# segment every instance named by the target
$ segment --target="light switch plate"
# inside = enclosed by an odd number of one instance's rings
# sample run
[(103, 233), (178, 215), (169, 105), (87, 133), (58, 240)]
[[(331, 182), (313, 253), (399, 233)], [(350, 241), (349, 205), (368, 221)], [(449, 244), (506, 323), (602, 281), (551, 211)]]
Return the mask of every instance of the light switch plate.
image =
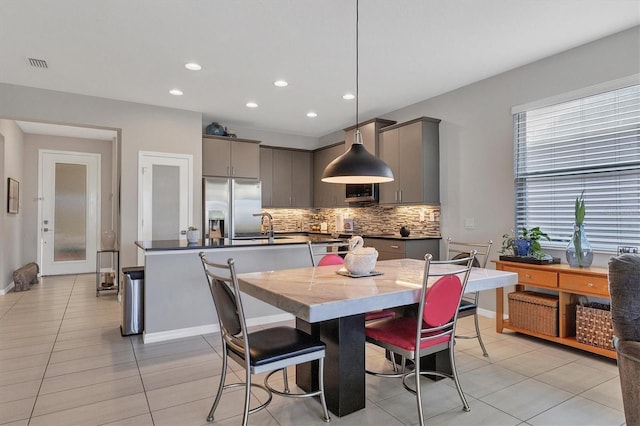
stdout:
[(464, 221), (464, 225), (465, 229), (475, 229), (475, 219), (473, 218), (465, 218)]

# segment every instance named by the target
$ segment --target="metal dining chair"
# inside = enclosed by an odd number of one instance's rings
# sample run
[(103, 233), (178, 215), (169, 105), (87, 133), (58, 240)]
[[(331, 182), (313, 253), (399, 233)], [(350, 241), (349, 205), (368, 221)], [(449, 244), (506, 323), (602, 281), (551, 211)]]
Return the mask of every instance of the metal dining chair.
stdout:
[[(228, 259), (225, 264), (216, 263), (206, 259), (206, 254), (201, 251), (200, 256), (218, 317), (222, 340), (222, 370), (219, 386), (211, 409), (207, 418), (210, 423), (213, 419), (224, 390), (240, 386), (245, 386), (243, 420), (242, 425), (247, 425), (249, 415), (267, 407), (272, 399), (272, 394), (288, 397), (298, 398), (319, 396), (323, 412), (323, 421), (329, 422), (330, 418), (327, 408), (324, 390), (324, 360), (326, 347), (323, 342), (296, 328), (282, 326), (269, 328), (249, 333), (246, 324), (244, 311), (233, 259)], [(269, 384), (269, 380), (273, 374), (288, 367), (311, 361), (318, 361), (318, 390), (306, 393), (291, 393), (285, 380), (285, 390), (278, 390)], [(229, 357), (244, 368), (246, 373), (246, 382), (225, 384)], [(250, 410), (251, 386), (263, 389), (268, 395), (267, 401)], [(264, 385), (252, 383), (252, 375), (268, 372), (264, 380)]]
[[(425, 255), (424, 277), (420, 293), (418, 308), (415, 316), (403, 316), (375, 322), (366, 325), (366, 341), (402, 356), (403, 370), (398, 374), (367, 373), (385, 377), (402, 377), (402, 383), (405, 389), (415, 394), (416, 398), (420, 425), (424, 425), (420, 381), (421, 375), (445, 377), (452, 379), (462, 402), (464, 411), (471, 411), (462, 389), (457, 374), (454, 355), (455, 341), (455, 332), (459, 308), (473, 262), (475, 258), (475, 250), (468, 257), (453, 261), (433, 261), (431, 253)], [(448, 349), (451, 373), (440, 371), (422, 371), (419, 358)], [(443, 265), (446, 272), (432, 272), (431, 265)], [(412, 360), (415, 369), (409, 371), (405, 370), (405, 360)], [(413, 388), (409, 383), (410, 377), (414, 377)]]
[[(313, 267), (331, 265), (340, 265), (344, 264), (343, 256), (349, 253), (348, 246), (348, 242), (337, 242), (316, 244), (312, 244), (310, 240), (307, 243)], [(388, 309), (382, 309), (365, 313), (365, 322), (368, 322), (395, 316), (395, 311)]]
[[(477, 254), (474, 260), (474, 267), (486, 268), (491, 248), (493, 243), (492, 240), (485, 242), (462, 242), (454, 241), (450, 238), (445, 239), (445, 259), (450, 260), (458, 259), (468, 257), (471, 251), (475, 250)], [(475, 335), (455, 335), (459, 339), (477, 339), (483, 352), (483, 356), (488, 357), (488, 353), (483, 342), (479, 325), (478, 314), (478, 308), (479, 292), (464, 293), (460, 309), (459, 318), (474, 316)]]

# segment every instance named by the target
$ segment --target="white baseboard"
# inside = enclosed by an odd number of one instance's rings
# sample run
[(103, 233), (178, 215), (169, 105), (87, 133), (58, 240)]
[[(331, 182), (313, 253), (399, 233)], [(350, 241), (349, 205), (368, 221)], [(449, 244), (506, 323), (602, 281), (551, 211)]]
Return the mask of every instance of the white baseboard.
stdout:
[[(487, 310), (482, 308), (478, 308), (478, 314), (485, 317), (495, 319), (496, 317), (496, 313), (495, 311)], [(503, 314), (503, 319), (508, 319), (508, 314), (504, 313), (506, 314)]]
[[(206, 325), (179, 329), (162, 332), (149, 333), (143, 332), (143, 344), (152, 343), (188, 337), (205, 334), (215, 333), (220, 331), (219, 325), (217, 323)], [(248, 327), (290, 320), (295, 317), (291, 314), (285, 313), (281, 314), (247, 319), (246, 322)]]
[(15, 287), (15, 283), (12, 281), (8, 286), (2, 289), (0, 289), (0, 295), (5, 295), (9, 292)]

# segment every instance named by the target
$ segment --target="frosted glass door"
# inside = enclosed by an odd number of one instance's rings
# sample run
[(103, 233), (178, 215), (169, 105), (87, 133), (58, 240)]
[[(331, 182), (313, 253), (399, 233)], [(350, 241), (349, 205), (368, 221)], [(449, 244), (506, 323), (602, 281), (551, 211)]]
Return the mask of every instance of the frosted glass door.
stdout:
[[(139, 156), (139, 216), (138, 240), (143, 241), (174, 240), (181, 240), (186, 239), (186, 229), (191, 225), (199, 225), (192, 222), (193, 185), (192, 176), (192, 156), (181, 154), (149, 152), (140, 151)], [(142, 265), (144, 261), (144, 253), (139, 249), (138, 254), (138, 264)]]
[(97, 246), (99, 189), (98, 180), (99, 155), (93, 154), (53, 152), (41, 151), (41, 174), (40, 187), (42, 204), (40, 213), (41, 261), (43, 275), (52, 275), (95, 272), (95, 259)]

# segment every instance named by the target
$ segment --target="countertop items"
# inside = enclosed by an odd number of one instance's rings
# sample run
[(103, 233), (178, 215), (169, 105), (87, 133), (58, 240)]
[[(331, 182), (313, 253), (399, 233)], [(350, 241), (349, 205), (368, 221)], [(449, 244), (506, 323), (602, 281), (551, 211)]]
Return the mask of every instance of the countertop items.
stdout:
[(334, 238), (327, 235), (316, 235), (312, 234), (307, 236), (301, 235), (276, 235), (273, 242), (269, 242), (269, 239), (265, 237), (249, 237), (241, 239), (208, 239), (200, 240), (196, 243), (189, 243), (185, 240), (165, 240), (143, 241), (135, 241), (137, 246), (146, 251), (183, 250), (196, 250), (222, 248), (261, 246), (277, 246), (299, 244), (306, 244), (309, 240), (313, 243), (334, 242), (338, 242), (342, 240)]

